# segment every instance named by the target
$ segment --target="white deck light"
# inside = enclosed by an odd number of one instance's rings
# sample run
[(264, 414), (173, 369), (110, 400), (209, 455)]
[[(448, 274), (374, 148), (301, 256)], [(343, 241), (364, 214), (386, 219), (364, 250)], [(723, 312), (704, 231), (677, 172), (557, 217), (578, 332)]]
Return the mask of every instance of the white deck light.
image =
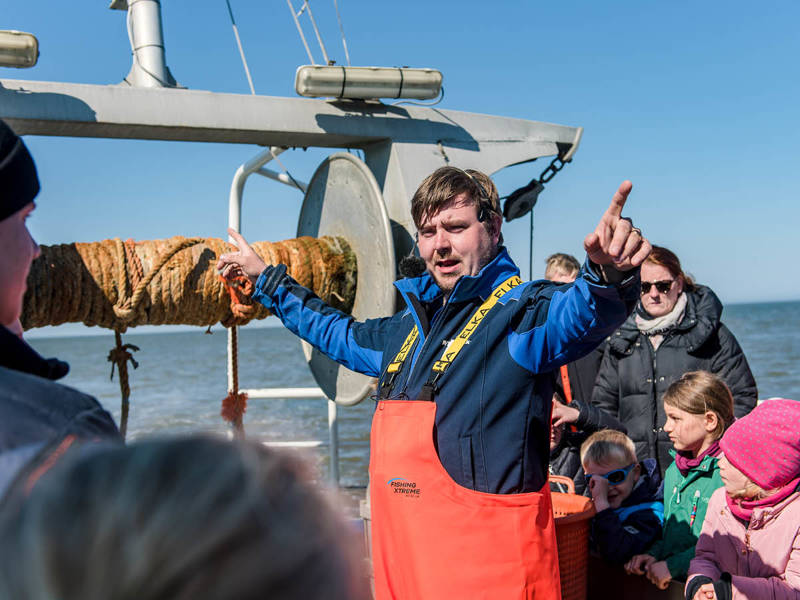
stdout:
[(410, 99), (433, 99), (439, 95), (442, 83), (442, 75), (440, 71), (432, 69), (391, 68), (381, 67), (354, 67), (305, 65), (298, 68), (296, 75), (295, 88), (298, 95), (310, 97), (327, 97), (357, 99), (397, 98)]
[(4, 30), (0, 32), (0, 66), (20, 68), (25, 68), (32, 67), (36, 64), (39, 55), (37, 38), (33, 35), (25, 32)]

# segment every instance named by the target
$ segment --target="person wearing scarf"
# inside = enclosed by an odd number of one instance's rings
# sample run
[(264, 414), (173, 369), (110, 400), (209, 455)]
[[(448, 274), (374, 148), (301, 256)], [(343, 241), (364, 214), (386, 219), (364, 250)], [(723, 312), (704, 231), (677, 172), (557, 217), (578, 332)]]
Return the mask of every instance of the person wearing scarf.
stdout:
[(662, 402), (663, 394), (671, 384), (687, 372), (704, 370), (721, 378), (733, 394), (735, 417), (742, 417), (755, 406), (758, 395), (755, 381), (745, 356), (735, 337), (721, 321), (722, 304), (710, 288), (697, 284), (683, 271), (678, 257), (667, 248), (655, 246), (641, 269), (641, 292), (639, 302), (634, 312), (617, 331), (608, 338), (592, 394), (592, 403), (614, 416), (624, 425), (635, 444), (638, 459), (655, 458), (663, 476), (672, 461), (672, 443), (662, 428), (666, 420)]
[(633, 557), (624, 567), (629, 574), (646, 575), (648, 580), (660, 589), (666, 589), (672, 580), (685, 579), (706, 514), (710, 498), (723, 485), (718, 464), (720, 449), (720, 439), (727, 428), (734, 422), (732, 395), (721, 379), (705, 371), (689, 372), (672, 384), (664, 395), (664, 408), (667, 418), (664, 428), (674, 445), (675, 462), (666, 470), (664, 489), (664, 524), (661, 539), (655, 542), (645, 553)]
[(800, 474), (800, 402), (787, 399), (766, 400), (747, 416), (737, 421), (730, 427), (721, 440), (720, 472), (724, 486), (713, 494), (696, 550), (696, 555), (690, 565), (685, 592), (686, 600), (800, 599)]

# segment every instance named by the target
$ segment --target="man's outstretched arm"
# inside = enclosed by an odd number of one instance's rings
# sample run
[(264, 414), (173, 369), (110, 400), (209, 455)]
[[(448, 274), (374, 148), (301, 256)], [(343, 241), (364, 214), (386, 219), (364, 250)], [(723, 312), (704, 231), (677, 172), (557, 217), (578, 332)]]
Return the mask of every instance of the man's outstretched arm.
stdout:
[(638, 269), (650, 253), (651, 245), (630, 220), (621, 215), (633, 185), (627, 180), (620, 185), (595, 229), (583, 240), (588, 258), (577, 281), (568, 288), (546, 284), (533, 291), (526, 300), (526, 311), (520, 315), (509, 338), (510, 353), (520, 365), (534, 372), (548, 371), (587, 354), (620, 325), (632, 310), (638, 297), (639, 282)]
[(335, 361), (352, 370), (371, 376), (379, 376), (386, 332), (390, 318), (376, 319), (360, 322), (325, 303), (311, 291), (297, 283), (287, 272), (285, 265), (267, 266), (240, 234), (230, 229), (229, 233), (236, 243), (239, 251), (221, 255), (216, 266), (225, 279), (231, 280), (244, 275), (255, 284), (253, 298), (272, 311), (290, 331), (315, 347)]

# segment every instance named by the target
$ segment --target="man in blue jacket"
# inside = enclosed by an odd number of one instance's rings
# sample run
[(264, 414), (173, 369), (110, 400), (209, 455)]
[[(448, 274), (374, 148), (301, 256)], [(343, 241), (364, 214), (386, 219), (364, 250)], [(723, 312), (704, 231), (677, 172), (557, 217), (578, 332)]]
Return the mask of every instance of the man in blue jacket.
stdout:
[[(577, 281), (567, 289), (545, 281), (521, 282), (518, 269), (502, 245), (500, 205), (496, 188), (486, 174), (444, 166), (426, 178), (413, 197), (411, 211), (418, 233), (418, 249), (426, 270), (418, 276), (401, 279), (395, 283), (407, 305), (394, 316), (360, 322), (332, 308), (288, 276), (284, 265), (266, 266), (240, 235), (231, 231), (240, 251), (220, 256), (217, 267), (226, 279), (246, 274), (255, 284), (254, 298), (271, 310), (289, 329), (347, 368), (379, 378), (379, 394), (381, 401), (420, 400), (430, 402), (402, 402), (411, 410), (432, 408), (435, 413), (430, 440), (443, 469), (460, 488), (492, 494), (539, 493), (546, 488), (553, 370), (588, 353), (625, 320), (638, 298), (638, 268), (650, 251), (650, 244), (621, 212), (632, 186), (627, 180), (620, 186), (595, 230), (583, 240), (588, 258)], [(425, 582), (436, 577), (441, 569), (415, 564), (404, 577), (403, 594), (389, 582), (379, 597), (435, 597)], [(373, 523), (395, 513), (375, 495), (375, 464), (371, 465)], [(424, 541), (408, 538), (405, 549), (431, 548), (432, 539), (446, 539), (450, 533), (431, 534), (429, 527)], [(383, 564), (392, 564), (392, 572), (402, 571), (390, 549), (378, 547), (383, 559), (376, 564), (376, 579)], [(413, 482), (399, 476), (384, 483), (408, 496)], [(378, 448), (374, 423), (371, 460), (397, 454), (396, 449)], [(392, 531), (390, 537), (400, 541), (403, 532), (422, 529), (411, 524)], [(471, 531), (473, 552), (483, 542)], [(414, 497), (430, 497), (436, 483)], [(390, 437), (393, 430), (389, 425), (379, 435)], [(388, 466), (389, 471), (403, 469), (412, 467)], [(462, 563), (460, 575), (470, 570)], [(441, 496), (436, 506), (447, 504)]]

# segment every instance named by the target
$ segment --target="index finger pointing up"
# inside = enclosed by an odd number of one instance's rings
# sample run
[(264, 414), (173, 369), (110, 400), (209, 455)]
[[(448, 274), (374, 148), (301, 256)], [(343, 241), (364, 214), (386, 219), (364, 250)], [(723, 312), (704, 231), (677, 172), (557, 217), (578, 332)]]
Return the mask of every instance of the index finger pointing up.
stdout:
[(230, 237), (233, 238), (235, 244), (240, 251), (249, 245), (244, 238), (236, 231), (232, 228), (228, 227), (227, 231)]
[(612, 198), (610, 205), (606, 212), (607, 215), (618, 218), (622, 215), (622, 210), (632, 189), (632, 184), (629, 180), (625, 180), (619, 187)]

